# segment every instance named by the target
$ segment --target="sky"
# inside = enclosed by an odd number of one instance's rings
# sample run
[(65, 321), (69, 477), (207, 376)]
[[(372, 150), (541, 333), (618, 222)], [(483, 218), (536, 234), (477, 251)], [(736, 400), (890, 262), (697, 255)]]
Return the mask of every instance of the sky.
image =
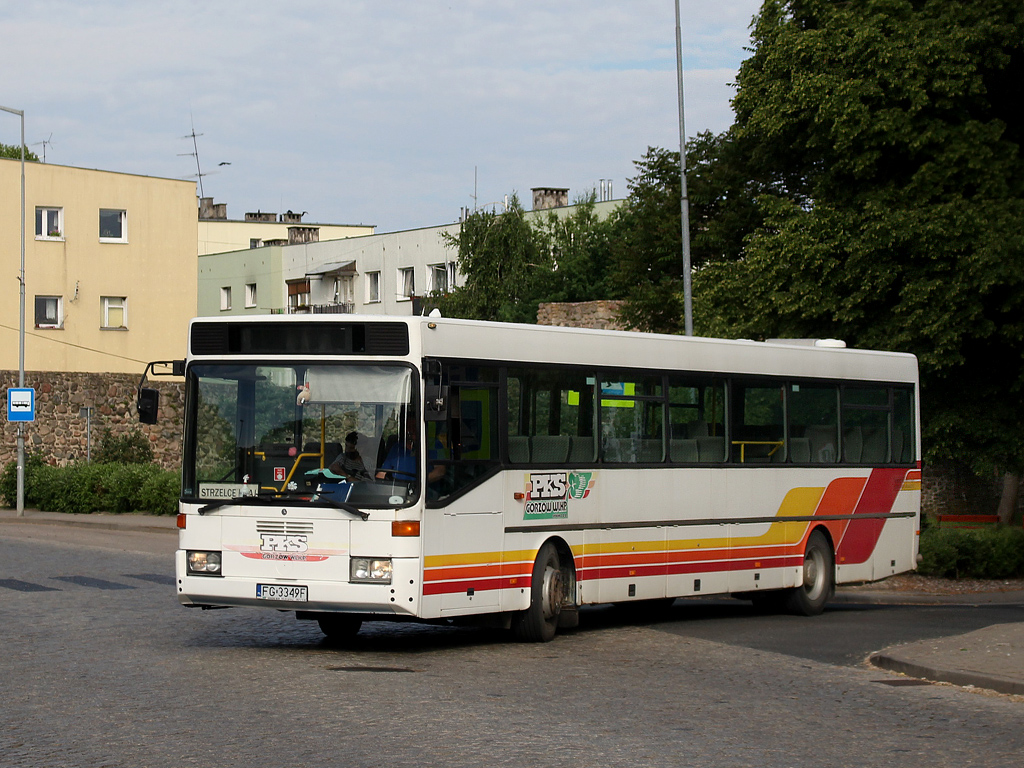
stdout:
[[(249, 210), (306, 212), (306, 222), (374, 225), (381, 233), (454, 222), (463, 208), (486, 207), (515, 192), (529, 209), (532, 187), (568, 187), (572, 201), (610, 180), (614, 197), (624, 197), (636, 162), (650, 146), (679, 148), (674, 0), (291, 0), (287, 2), (215, 0), (144, 3), (137, 0), (37, 0), (29, 4), (0, 0), (0, 105), (26, 112), (26, 144), (49, 163), (171, 178), (196, 178), (195, 136), (203, 194), (227, 205), (228, 218), (241, 219)], [(681, 0), (686, 134), (725, 130), (732, 123), (732, 82), (749, 46), (749, 26), (761, 0)], [(0, 142), (17, 145), (20, 131), (17, 117), (0, 112)]]

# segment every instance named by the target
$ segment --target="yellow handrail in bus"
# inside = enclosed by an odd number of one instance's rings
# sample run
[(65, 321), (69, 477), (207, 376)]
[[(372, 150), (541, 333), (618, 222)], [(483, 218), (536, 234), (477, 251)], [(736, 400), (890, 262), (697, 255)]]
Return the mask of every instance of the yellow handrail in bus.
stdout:
[(767, 457), (771, 457), (776, 452), (784, 445), (784, 441), (758, 441), (739, 440), (735, 441), (732, 441), (732, 445), (740, 445), (740, 463), (745, 463), (745, 447), (748, 445), (770, 445), (775, 447), (768, 453)]

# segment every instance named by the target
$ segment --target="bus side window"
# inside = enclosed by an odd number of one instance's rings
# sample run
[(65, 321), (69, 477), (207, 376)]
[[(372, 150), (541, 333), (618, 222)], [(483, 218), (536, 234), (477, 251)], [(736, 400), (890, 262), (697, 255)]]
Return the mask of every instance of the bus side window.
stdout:
[(508, 410), (507, 459), (512, 464), (564, 465), (593, 463), (596, 459), (596, 443), (594, 437), (594, 376), (589, 376), (583, 371), (569, 371), (536, 367), (509, 369), (507, 376), (507, 406)]
[(675, 463), (718, 463), (726, 461), (725, 418), (725, 382), (708, 376), (669, 377), (668, 409), (669, 431), (669, 460)]
[[(838, 388), (831, 384), (790, 383), (788, 387), (789, 451), (789, 461), (793, 463), (831, 464), (838, 462)], [(844, 435), (844, 451), (859, 449)]]

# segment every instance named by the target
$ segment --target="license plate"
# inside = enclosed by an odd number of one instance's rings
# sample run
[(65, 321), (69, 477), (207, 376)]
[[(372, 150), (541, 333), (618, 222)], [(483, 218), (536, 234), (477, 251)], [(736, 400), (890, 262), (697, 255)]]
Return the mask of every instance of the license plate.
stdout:
[(300, 602), (306, 602), (308, 599), (308, 590), (307, 586), (288, 585), (256, 584), (256, 597), (260, 599)]

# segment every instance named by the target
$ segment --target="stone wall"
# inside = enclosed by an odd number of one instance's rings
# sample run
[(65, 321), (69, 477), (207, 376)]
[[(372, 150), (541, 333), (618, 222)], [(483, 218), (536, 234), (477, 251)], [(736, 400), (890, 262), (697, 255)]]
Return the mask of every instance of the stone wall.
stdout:
[[(121, 435), (138, 428), (150, 438), (156, 462), (166, 469), (180, 469), (184, 383), (158, 379), (148, 381), (147, 386), (160, 390), (159, 422), (153, 426), (138, 423), (135, 399), (140, 376), (136, 374), (45, 372), (30, 371), (25, 373), (25, 386), (36, 390), (36, 421), (24, 424), (25, 450), (40, 455), (49, 464), (60, 466), (87, 458), (87, 432), (91, 431), (91, 450), (94, 455), (104, 429), (109, 428), (114, 435)], [(0, 445), (0, 468), (16, 458), (17, 425), (10, 423), (3, 421), (3, 439)], [(0, 371), (0, 385), (6, 413), (6, 389), (18, 386), (18, 371)], [(89, 421), (79, 413), (87, 406), (94, 408)]]
[(585, 328), (611, 330), (624, 330), (625, 326), (619, 320), (618, 315), (622, 302), (610, 300), (570, 303), (540, 303), (538, 310), (537, 324), (542, 325)]

